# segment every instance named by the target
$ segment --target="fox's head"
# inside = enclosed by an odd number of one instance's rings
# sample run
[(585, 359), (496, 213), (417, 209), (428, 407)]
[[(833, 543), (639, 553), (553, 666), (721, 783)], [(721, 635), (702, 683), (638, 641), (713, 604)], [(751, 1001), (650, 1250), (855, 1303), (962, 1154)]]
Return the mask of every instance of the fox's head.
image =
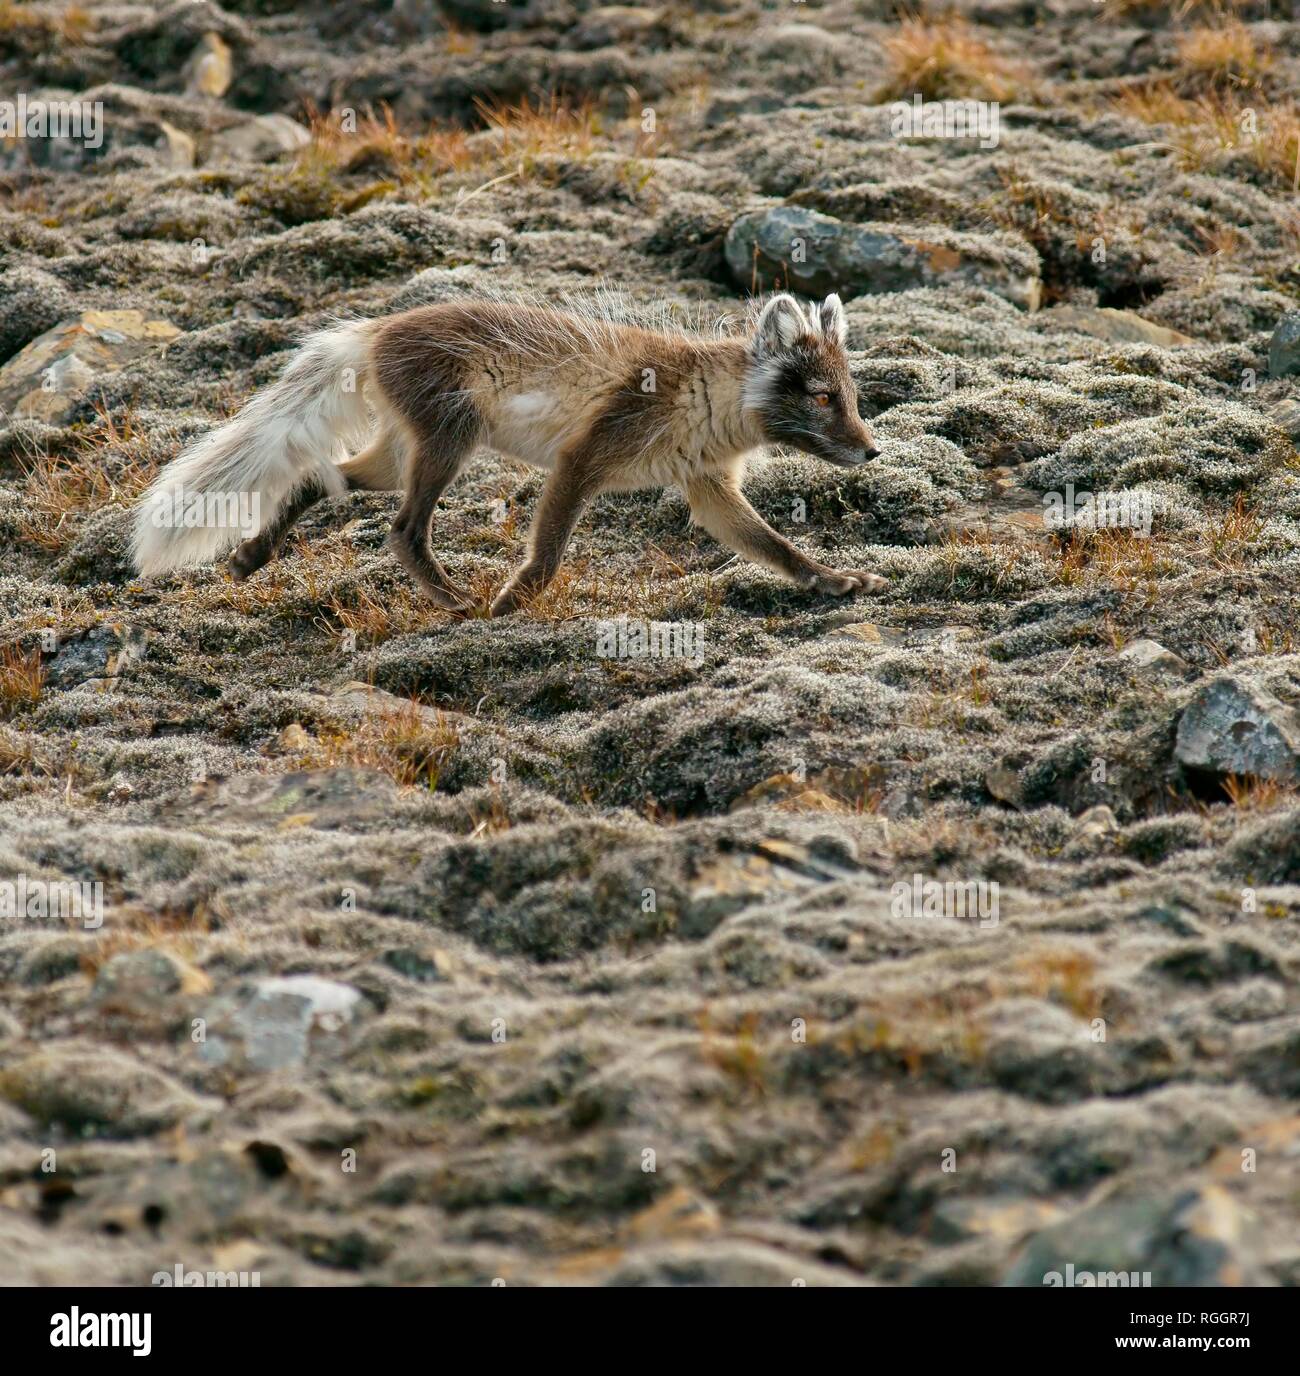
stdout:
[(758, 413), (765, 437), (771, 442), (787, 444), (838, 466), (855, 467), (878, 456), (871, 430), (858, 414), (856, 393), (845, 352), (846, 326), (841, 300), (833, 294), (804, 312), (789, 294), (777, 294), (764, 306), (751, 341), (751, 363), (744, 387), (745, 406)]

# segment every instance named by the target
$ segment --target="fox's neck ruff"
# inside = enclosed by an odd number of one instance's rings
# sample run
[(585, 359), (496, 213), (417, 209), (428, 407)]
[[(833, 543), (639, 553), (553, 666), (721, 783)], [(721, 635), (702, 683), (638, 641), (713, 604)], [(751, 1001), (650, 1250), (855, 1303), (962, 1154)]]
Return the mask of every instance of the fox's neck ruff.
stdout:
[(711, 341), (700, 353), (698, 361), (683, 385), (692, 423), (699, 427), (702, 457), (710, 462), (725, 463), (766, 444), (759, 411), (749, 403), (747, 383), (754, 364), (748, 347), (740, 341)]

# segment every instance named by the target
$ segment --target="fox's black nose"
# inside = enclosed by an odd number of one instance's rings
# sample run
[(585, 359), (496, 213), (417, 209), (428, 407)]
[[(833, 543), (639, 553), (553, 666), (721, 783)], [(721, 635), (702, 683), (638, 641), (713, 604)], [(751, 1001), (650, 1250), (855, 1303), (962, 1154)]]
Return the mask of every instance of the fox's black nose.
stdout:
[(880, 456), (880, 451), (874, 447), (869, 445), (864, 448), (862, 462), (868, 462)]

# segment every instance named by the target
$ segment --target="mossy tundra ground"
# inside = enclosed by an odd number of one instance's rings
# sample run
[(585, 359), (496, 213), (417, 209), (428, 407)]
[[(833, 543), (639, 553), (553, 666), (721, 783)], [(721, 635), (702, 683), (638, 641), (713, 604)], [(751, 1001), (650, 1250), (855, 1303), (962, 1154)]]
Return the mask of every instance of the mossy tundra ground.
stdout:
[[(1281, 320), (1299, 306), (1300, 27), (1287, 4), (972, 0), (906, 15), (885, 0), (596, 7), (584, 1), (0, 5), (3, 90), (103, 103), (101, 143), (0, 140), (0, 878), (12, 888), (0, 925), (0, 1279), (141, 1285), (178, 1264), (285, 1284), (1035, 1284), (1061, 1269), (1151, 1272), (1156, 1284), (1292, 1284), (1300, 1279), (1300, 462)], [(782, 275), (794, 287), (844, 289), (855, 379), (883, 455), (850, 475), (782, 453), (751, 473), (749, 497), (773, 524), (830, 563), (886, 573), (887, 592), (844, 602), (804, 595), (712, 544), (674, 492), (606, 497), (580, 527), (561, 578), (532, 609), (503, 621), (453, 617), (423, 602), (383, 545), (396, 497), (357, 493), (316, 508), (281, 559), (243, 585), (215, 566), (144, 582), (126, 557), (130, 506), (157, 468), (276, 374), (298, 337), (328, 320), (491, 291), (564, 299), (615, 286), (630, 313), (655, 308), (711, 326)], [(539, 478), (487, 453), (449, 491), (434, 524), (443, 563), (485, 602), (519, 557)], [(998, 140), (896, 136), (891, 101), (998, 101)], [(600, 627), (619, 618), (691, 627), (692, 655), (602, 657)], [(1147, 524), (1053, 529), (1044, 497), (1117, 493)], [(92, 926), (42, 902), (59, 883), (103, 885)], [(810, 257), (779, 262), (788, 227), (809, 235)]]

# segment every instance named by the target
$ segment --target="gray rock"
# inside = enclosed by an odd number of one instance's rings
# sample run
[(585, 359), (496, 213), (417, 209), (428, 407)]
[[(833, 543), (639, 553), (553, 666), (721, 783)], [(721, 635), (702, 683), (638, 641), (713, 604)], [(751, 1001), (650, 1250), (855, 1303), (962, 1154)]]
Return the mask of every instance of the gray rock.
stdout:
[(943, 284), (973, 284), (1005, 297), (1028, 311), (1037, 309), (1042, 291), (1032, 251), (1009, 239), (936, 228), (911, 232), (902, 227), (858, 227), (800, 206), (787, 205), (743, 215), (732, 224), (725, 241), (725, 257), (736, 283), (748, 288), (756, 277), (760, 286), (776, 283), (815, 297), (834, 291), (846, 298)]
[(79, 318), (65, 319), (34, 339), (0, 367), (0, 407), (16, 415), (58, 423), (70, 420), (82, 395), (94, 383), (181, 332), (166, 320), (148, 318), (139, 310), (87, 310)]
[(1153, 639), (1143, 638), (1126, 645), (1119, 653), (1118, 659), (1136, 670), (1153, 675), (1165, 674), (1184, 678), (1191, 670), (1186, 661)]
[(146, 642), (144, 632), (138, 629), (113, 625), (100, 625), (60, 644), (45, 665), (46, 685), (52, 688), (67, 689), (91, 681), (115, 679), (143, 655)]
[(1269, 411), (1278, 426), (1293, 440), (1300, 440), (1300, 401), (1290, 398), (1283, 398), (1269, 405)]
[(1023, 805), (1023, 793), (1022, 782), (1018, 773), (1014, 770), (999, 766), (986, 771), (984, 782), (989, 794), (999, 801), (1018, 808)]
[(212, 137), (205, 161), (268, 162), (286, 153), (296, 152), (310, 142), (310, 135), (307, 129), (288, 117), (280, 114), (260, 115), (221, 131)]
[(112, 956), (100, 970), (95, 980), (94, 997), (101, 1005), (116, 1004), (137, 1008), (143, 1005), (157, 1006), (166, 1002), (182, 989), (183, 974), (176, 961), (164, 952), (153, 950), (139, 950)]
[(1261, 1283), (1245, 1247), (1248, 1224), (1238, 1203), (1220, 1186), (1208, 1185), (1173, 1191), (1149, 1182), (1145, 1189), (1111, 1194), (1069, 1218), (1037, 1233), (1003, 1278), (1006, 1286), (1126, 1287), (1132, 1284), (1158, 1286), (1216, 1286)]
[(1223, 775), (1253, 775), (1288, 782), (1300, 781), (1300, 714), (1265, 691), (1226, 676), (1215, 679), (1200, 690), (1179, 719), (1174, 756), (1182, 766)]
[(1300, 373), (1300, 310), (1286, 313), (1277, 324), (1270, 339), (1269, 348), (1269, 375), (1276, 378)]
[(329, 1054), (342, 1049), (362, 1012), (361, 995), (355, 988), (311, 975), (263, 978), (215, 1000), (208, 1013), (205, 1040), (199, 1044), (199, 1055), (208, 1064), (226, 1066), (237, 1064), (252, 1070), (270, 1071), (304, 1063), (311, 1054)]

